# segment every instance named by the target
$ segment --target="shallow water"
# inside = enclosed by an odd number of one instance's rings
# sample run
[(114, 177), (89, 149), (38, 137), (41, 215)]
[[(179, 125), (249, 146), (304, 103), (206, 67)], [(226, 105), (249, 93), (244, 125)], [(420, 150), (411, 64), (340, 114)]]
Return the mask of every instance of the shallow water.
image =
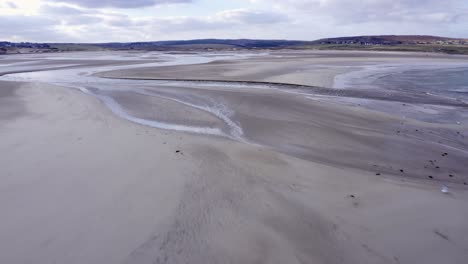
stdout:
[[(335, 77), (335, 87), (340, 89), (311, 90), (294, 86), (243, 82), (144, 80), (111, 79), (98, 77), (94, 74), (101, 72), (146, 67), (154, 67), (208, 63), (217, 60), (231, 60), (270, 55), (265, 53), (240, 53), (179, 54), (155, 52), (143, 53), (113, 52), (105, 53), (94, 52), (90, 53), (76, 53), (44, 55), (19, 55), (16, 62), (0, 61), (0, 72), (26, 71), (0, 76), (0, 81), (43, 82), (78, 89), (99, 99), (117, 115), (130, 121), (148, 126), (165, 129), (224, 136), (238, 140), (245, 140), (242, 126), (234, 121), (232, 107), (208, 97), (170, 93), (159, 88), (166, 87), (182, 88), (213, 90), (269, 90), (306, 97), (348, 104), (358, 104), (372, 109), (426, 121), (450, 120), (447, 116), (456, 116), (457, 120), (463, 119), (466, 111), (459, 111), (455, 108), (424, 108), (425, 113), (411, 110), (403, 111), (401, 107), (397, 107), (390, 97), (387, 103), (373, 100), (371, 96), (354, 95), (347, 91), (358, 90), (402, 91), (414, 94), (433, 94), (468, 101), (468, 65), (449, 63), (443, 65), (419, 64), (387, 64), (360, 66), (341, 66), (355, 68), (353, 71)], [(209, 113), (223, 123), (224, 127), (201, 127), (191, 126), (181, 123), (169, 123), (158, 120), (150, 120), (131, 115), (113, 96), (118, 92), (126, 92), (130, 95), (141, 95), (162, 98)], [(86, 61), (100, 61), (98, 60), (117, 61), (128, 61), (132, 64), (96, 66), (89, 65)], [(65, 60), (75, 64), (61, 64), (61, 60)], [(328, 96), (321, 99), (320, 94)]]
[[(379, 159), (391, 160), (400, 159), (391, 164), (400, 166), (410, 152), (417, 156), (423, 155), (420, 145), (425, 138), (443, 143), (429, 145), (437, 151), (443, 145), (465, 155), (466, 143), (463, 135), (452, 131), (425, 129), (424, 135), (415, 134), (413, 124), (406, 125), (406, 117), (440, 124), (440, 120), (453, 124), (459, 120), (468, 120), (466, 106), (454, 101), (436, 97), (408, 95), (395, 88), (384, 89), (375, 82), (397, 73), (394, 66), (369, 66), (367, 71), (359, 71), (347, 76), (347, 85), (353, 84), (354, 80), (367, 84), (370, 90), (352, 87), (345, 89), (320, 88), (297, 85), (235, 81), (206, 81), (113, 79), (98, 77), (95, 73), (133, 68), (206, 63), (217, 60), (230, 60), (247, 58), (247, 53), (240, 56), (217, 54), (163, 54), (158, 58), (153, 54), (153, 60), (141, 59), (145, 63), (122, 65), (112, 65), (112, 61), (103, 66), (90, 65), (85, 61), (81, 62), (70, 60), (80, 65), (60, 69), (8, 74), (0, 77), (4, 81), (41, 82), (77, 89), (98, 99), (116, 115), (131, 122), (150, 127), (228, 138), (240, 142), (264, 146), (304, 159), (329, 164), (371, 169), (369, 164), (377, 164)], [(376, 146), (397, 150), (397, 155), (377, 149), (374, 153), (368, 151)], [(363, 111), (362, 107), (392, 114), (391, 118), (368, 111)], [(408, 136), (395, 137), (396, 130), (404, 131)], [(329, 146), (328, 142), (344, 147), (346, 151)], [(411, 103), (412, 107), (402, 107), (403, 99)], [(343, 105), (358, 106), (357, 111)], [(393, 94), (387, 96), (386, 90), (392, 90)], [(359, 75), (370, 77), (353, 79)], [(260, 56), (255, 53), (250, 56)], [(427, 107), (428, 102), (433, 105)]]
[(430, 64), (393, 64), (371, 65), (366, 66), (336, 77), (334, 87), (340, 89), (376, 89), (397, 90), (406, 92), (431, 94), (459, 99), (468, 102), (468, 62), (466, 63), (450, 63), (434, 65)]
[(458, 68), (433, 69), (421, 70), (416, 69), (395, 73), (391, 73), (376, 80), (371, 84), (386, 89), (398, 89), (415, 92), (422, 92), (451, 97), (468, 102), (468, 67), (462, 67)]
[[(37, 82), (47, 83), (77, 89), (83, 92), (96, 97), (101, 101), (115, 114), (130, 121), (143, 125), (157, 128), (220, 136), (224, 136), (238, 140), (242, 140), (242, 129), (230, 118), (232, 111), (225, 105), (207, 98), (194, 102), (193, 98), (175, 97), (166, 97), (160, 93), (156, 93), (154, 88), (160, 86), (190, 86), (194, 87), (215, 86), (222, 86), (222, 83), (214, 84), (192, 83), (183, 82), (111, 79), (94, 76), (95, 73), (108, 71), (146, 67), (156, 67), (207, 63), (218, 60), (232, 60), (264, 55), (260, 53), (250, 54), (246, 53), (238, 54), (231, 53), (199, 54), (172, 54), (154, 52), (137, 54), (121, 53), (114, 53), (102, 55), (101, 53), (68, 54), (60, 56), (54, 55), (50, 57), (31, 55), (32, 61), (25, 61), (1, 64), (0, 72), (25, 71), (23, 72), (6, 74), (0, 77), (0, 81)], [(203, 127), (189, 126), (184, 124), (160, 122), (159, 120), (150, 120), (133, 116), (120, 104), (113, 98), (113, 93), (123, 91), (132, 94), (163, 98), (207, 112), (224, 122), (225, 127)], [(36, 60), (100, 60), (104, 59), (113, 61), (126, 60), (142, 60), (139, 64), (101, 66), (94, 66), (75, 64), (38, 65)], [(46, 70), (51, 67), (60, 67), (60, 69)], [(20, 59), (25, 59), (29, 56), (21, 56)]]

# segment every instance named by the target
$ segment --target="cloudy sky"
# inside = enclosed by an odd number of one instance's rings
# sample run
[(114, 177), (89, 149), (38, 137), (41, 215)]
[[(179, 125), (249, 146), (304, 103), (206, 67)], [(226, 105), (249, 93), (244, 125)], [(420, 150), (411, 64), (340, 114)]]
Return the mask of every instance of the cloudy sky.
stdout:
[(149, 41), (156, 40), (211, 38), (244, 38), (312, 40), (325, 37), (380, 34), (422, 34), (468, 38), (468, 0), (0, 0), (0, 41), (69, 42)]

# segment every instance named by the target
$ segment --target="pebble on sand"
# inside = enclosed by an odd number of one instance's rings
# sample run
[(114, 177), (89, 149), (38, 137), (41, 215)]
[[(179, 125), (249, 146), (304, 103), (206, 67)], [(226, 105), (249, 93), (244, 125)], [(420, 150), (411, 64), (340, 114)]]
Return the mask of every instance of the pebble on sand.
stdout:
[(442, 186), (441, 191), (443, 193), (448, 194), (449, 192), (449, 190), (447, 186)]

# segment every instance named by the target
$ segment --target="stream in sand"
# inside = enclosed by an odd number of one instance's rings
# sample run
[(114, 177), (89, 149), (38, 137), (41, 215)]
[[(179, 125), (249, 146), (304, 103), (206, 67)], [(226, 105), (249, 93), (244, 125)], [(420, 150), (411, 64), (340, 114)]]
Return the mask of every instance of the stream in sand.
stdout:
[[(454, 109), (444, 121), (453, 121), (454, 113), (466, 108), (460, 100), (389, 89), (335, 89), (296, 85), (222, 80), (237, 72), (239, 80), (248, 80), (243, 73), (247, 72), (253, 80), (269, 80), (262, 68), (279, 76), (297, 72), (296, 58), (282, 58), (272, 66), (270, 56), (259, 54), (201, 54), (115, 53), (88, 53), (8, 56), (0, 57), (0, 74), (1, 104), (8, 114), (9, 107), (19, 105), (21, 113), (1, 120), (1, 200), (2, 223), (0, 227), (1, 263), (232, 263), (465, 263), (467, 250), (467, 186), (468, 130), (466, 125), (431, 123), (402, 118), (402, 112), (391, 115), (362, 107), (386, 105), (383, 112), (402, 111), (407, 117), (410, 105), (425, 110), (414, 117), (434, 116), (428, 106)], [(192, 76), (208, 77), (214, 67), (222, 74), (219, 81), (109, 79), (101, 76), (131, 77), (141, 67), (156, 67), (145, 72), (153, 78), (167, 65), (187, 65), (166, 68), (167, 77), (188, 78), (190, 72), (199, 71)], [(203, 136), (153, 129), (146, 126), (215, 136)], [(194, 65), (215, 60), (231, 60), (203, 65)], [(441, 186), (446, 186), (450, 193), (441, 193)], [(284, 79), (297, 80), (303, 74)]]
[[(128, 57), (123, 54), (94, 57), (87, 54), (81, 56), (74, 54), (67, 56), (54, 56), (50, 57), (21, 55), (26, 61), (12, 63), (0, 64), (0, 69), (8, 72), (0, 77), (0, 81), (35, 82), (40, 82), (78, 89), (83, 92), (98, 98), (115, 114), (130, 121), (144, 125), (157, 128), (229, 137), (234, 139), (241, 139), (242, 129), (228, 117), (232, 114), (229, 109), (224, 105), (210, 100), (194, 103), (193, 100), (173, 98), (156, 93), (155, 89), (159, 86), (190, 86), (194, 87), (223, 86), (220, 84), (192, 83), (173, 81), (160, 81), (111, 79), (96, 77), (95, 74), (99, 72), (145, 67), (185, 65), (207, 63), (218, 60), (232, 60), (265, 55), (260, 53), (252, 54), (212, 54), (208, 56), (196, 54), (173, 54), (148, 53)], [(177, 103), (207, 112), (220, 119), (224, 124), (224, 130), (218, 127), (200, 126), (192, 126), (149, 119), (143, 119), (128, 112), (122, 104), (115, 100), (113, 95), (127, 92), (135, 95), (158, 96)], [(97, 66), (81, 65), (80, 61), (99, 60), (122, 61), (140, 61), (134, 64)], [(70, 64), (55, 64), (51, 65), (43, 62), (61, 60), (78, 60)], [(159, 60), (154, 63), (154, 59)]]
[[(129, 58), (124, 53), (111, 56), (107, 54), (104, 61), (100, 56), (77, 59), (68, 58), (52, 59), (43, 56), (39, 58), (24, 56), (30, 63), (5, 61), (7, 71), (17, 71), (17, 73), (7, 73), (0, 77), (0, 81), (13, 81), (33, 83), (45, 83), (77, 89), (98, 99), (119, 117), (149, 127), (222, 137), (265, 147), (300, 158), (321, 163), (373, 170), (372, 164), (378, 164), (385, 159), (388, 173), (400, 173), (394, 169), (403, 165), (410, 167), (411, 156), (422, 157), (421, 162), (431, 159), (435, 153), (452, 151), (450, 168), (456, 168), (466, 156), (467, 143), (464, 137), (464, 120), (468, 120), (467, 105), (461, 98), (428, 93), (417, 89), (407, 90), (366, 86), (341, 89), (325, 88), (302, 85), (263, 82), (196, 80), (184, 80), (175, 67), (174, 76), (182, 79), (160, 80), (113, 78), (100, 77), (106, 72), (117, 70), (127, 77), (125, 70), (146, 67), (189, 65), (194, 71), (198, 70), (197, 65), (222, 60), (262, 59), (268, 58), (268, 54), (253, 53), (233, 54), (189, 54), (139, 53)], [(372, 85), (386, 78), (398, 79), (393, 71), (387, 71), (377, 79), (367, 78)], [(363, 72), (364, 67), (356, 67), (356, 73), (348, 75), (350, 84), (356, 80), (355, 76), (365, 74), (375, 75), (375, 71)], [(428, 177), (421, 171), (413, 171), (413, 176)], [(367, 110), (365, 108), (392, 114), (389, 115)], [(364, 78), (357, 78), (362, 82)]]
[[(152, 52), (150, 53), (74, 53), (63, 55), (17, 55), (23, 61), (0, 63), (0, 73), (4, 73), (0, 80), (26, 82), (43, 82), (76, 89), (98, 98), (117, 115), (133, 122), (152, 127), (173, 130), (229, 137), (236, 140), (245, 140), (242, 125), (232, 118), (234, 114), (233, 107), (226, 101), (209, 93), (201, 95), (187, 93), (187, 88), (209, 91), (241, 91), (250, 92), (254, 90), (274, 91), (316, 100), (325, 100), (367, 107), (372, 109), (429, 121), (444, 120), (443, 116), (451, 115), (455, 112), (459, 120), (466, 116), (466, 107), (465, 103), (468, 99), (468, 68), (466, 64), (428, 65), (404, 65), (400, 64), (363, 66), (344, 74), (335, 77), (335, 89), (327, 89), (297, 85), (223, 81), (154, 80), (116, 79), (97, 77), (97, 73), (116, 70), (124, 70), (145, 67), (152, 67), (203, 64), (219, 60), (236, 60), (269, 55), (268, 53), (248, 53), (236, 54), (232, 53), (204, 54), (173, 54)], [(180, 118), (181, 113), (176, 113), (174, 118), (158, 118), (158, 114), (150, 115), (141, 112), (165, 110), (155, 107), (156, 103), (170, 107), (179, 105), (200, 112), (205, 112), (216, 118), (218, 122), (208, 121), (200, 113), (200, 122), (190, 122), (185, 118)], [(422, 111), (412, 109), (406, 113), (396, 112), (394, 101), (407, 101), (424, 104), (435, 104)], [(89, 61), (97, 60), (110, 61), (107, 65), (89, 65)], [(141, 100), (142, 96), (150, 98), (158, 98), (160, 101)], [(148, 104), (148, 107), (135, 108), (134, 104)], [(454, 111), (458, 106), (464, 106), (462, 111)], [(169, 112), (166, 116), (175, 115)], [(436, 117), (430, 114), (437, 113)]]

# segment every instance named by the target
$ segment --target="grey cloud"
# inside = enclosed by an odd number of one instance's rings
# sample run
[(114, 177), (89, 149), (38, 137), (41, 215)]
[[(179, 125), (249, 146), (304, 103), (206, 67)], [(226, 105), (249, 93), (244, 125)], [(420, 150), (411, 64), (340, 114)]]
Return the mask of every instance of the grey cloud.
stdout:
[(81, 16), (72, 16), (67, 18), (63, 20), (67, 25), (87, 25), (92, 24), (103, 23), (104, 20), (100, 17), (88, 15), (83, 15)]
[(349, 23), (362, 23), (383, 21), (400, 22), (406, 22), (450, 23), (454, 21), (459, 14), (466, 11), (465, 0), (446, 0), (442, 1), (438, 0), (364, 0), (359, 1), (351, 0), (270, 0), (267, 2), (273, 2), (284, 8), (290, 9), (294, 9), (299, 12), (331, 18), (335, 22), (340, 24)]
[(110, 26), (117, 27), (121, 27), (123, 28), (133, 26), (137, 24), (137, 22), (126, 16), (110, 16), (105, 19), (105, 23)]
[(229, 11), (226, 11), (219, 14), (227, 19), (236, 21), (248, 24), (273, 24), (290, 21), (289, 17), (284, 14), (273, 12), (267, 12), (247, 10), (233, 10)]
[[(465, 36), (468, 23), (468, 6), (462, 4), (465, 0), (397, 0), (393, 1), (371, 0), (255, 0), (270, 4), (272, 8), (260, 10), (240, 9), (223, 11), (208, 16), (150, 17), (136, 17), (124, 14), (124, 10), (117, 12), (93, 7), (134, 7), (165, 3), (192, 2), (187, 0), (169, 1), (146, 0), (126, 1), (56, 0), (49, 0), (42, 4), (39, 14), (30, 16), (0, 16), (0, 24), (9, 26), (0, 29), (0, 39), (19, 39), (27, 41), (82, 41), (86, 42), (129, 41), (188, 38), (269, 38), (314, 39), (325, 37), (345, 35), (384, 34), (429, 34), (459, 37)], [(52, 4), (51, 1), (73, 3), (79, 5)]]
[(75, 25), (84, 25), (97, 23), (101, 23), (104, 19), (101, 17), (106, 15), (102, 12), (95, 10), (87, 9), (83, 9), (67, 6), (46, 5), (41, 5), (40, 12), (43, 16), (47, 16), (52, 18), (57, 21), (58, 24)]
[(0, 29), (0, 39), (10, 39), (19, 38), (26, 41), (35, 41), (42, 42), (53, 41), (58, 39), (63, 36), (53, 28), (57, 23), (57, 21), (46, 17), (28, 16), (0, 16), (0, 25), (9, 25)]
[(6, 2), (6, 5), (10, 8), (16, 9), (17, 7), (17, 5), (13, 2), (10, 1)]
[[(144, 30), (139, 28), (134, 27), (135, 22), (127, 23), (129, 20), (125, 15), (109, 14), (90, 14), (59, 16), (49, 14), (31, 16), (0, 16), (0, 25), (8, 25), (8, 27), (3, 27), (0, 31), (0, 40), (15, 41), (46, 42), (103, 42), (116, 40), (121, 41), (134, 41), (144, 38)], [(119, 26), (118, 19), (126, 22)], [(68, 31), (61, 31), (65, 27)]]
[(110, 7), (113, 8), (136, 8), (145, 7), (163, 4), (187, 3), (194, 1), (192, 0), (97, 0), (99, 1), (93, 0), (50, 0), (50, 2), (57, 2), (74, 4), (85, 7), (96, 8)]
[[(210, 16), (194, 17), (172, 17), (134, 18), (121, 13), (110, 13), (103, 10), (90, 9), (59, 5), (44, 5), (40, 8), (40, 15), (25, 17), (10, 16), (10, 21), (3, 18), (0, 22), (9, 25), (9, 30), (1, 32), (0, 36), (6, 39), (14, 39), (17, 34), (27, 40), (40, 41), (46, 38), (52, 41), (59, 39), (58, 32), (62, 34), (60, 39), (67, 41), (87, 36), (89, 39), (105, 41), (120, 40), (134, 41), (153, 36), (152, 39), (161, 38), (161, 35), (167, 36), (188, 33), (209, 36), (219, 36), (223, 32), (246, 32), (263, 26), (267, 24), (277, 24), (289, 21), (287, 16), (273, 12), (252, 11), (243, 9), (223, 11)], [(100, 35), (96, 32), (108, 32)], [(44, 32), (40, 37), (39, 32)], [(66, 28), (66, 31), (59, 31)]]
[(45, 4), (47, 5), (41, 5), (40, 9), (40, 13), (46, 14), (59, 15), (65, 16), (70, 15), (79, 15), (83, 14), (88, 13), (87, 11), (80, 9), (72, 7), (66, 6), (61, 6), (49, 5)]
[(165, 32), (174, 31), (182, 32), (197, 31), (209, 31), (222, 29), (228, 31), (235, 27), (243, 26), (250, 27), (254, 27), (267, 24), (276, 24), (289, 21), (289, 18), (285, 15), (272, 12), (264, 12), (240, 9), (238, 10), (232, 10), (224, 11), (208, 17), (183, 17), (161, 18), (153, 19), (145, 23), (150, 26), (157, 28), (161, 31)]

